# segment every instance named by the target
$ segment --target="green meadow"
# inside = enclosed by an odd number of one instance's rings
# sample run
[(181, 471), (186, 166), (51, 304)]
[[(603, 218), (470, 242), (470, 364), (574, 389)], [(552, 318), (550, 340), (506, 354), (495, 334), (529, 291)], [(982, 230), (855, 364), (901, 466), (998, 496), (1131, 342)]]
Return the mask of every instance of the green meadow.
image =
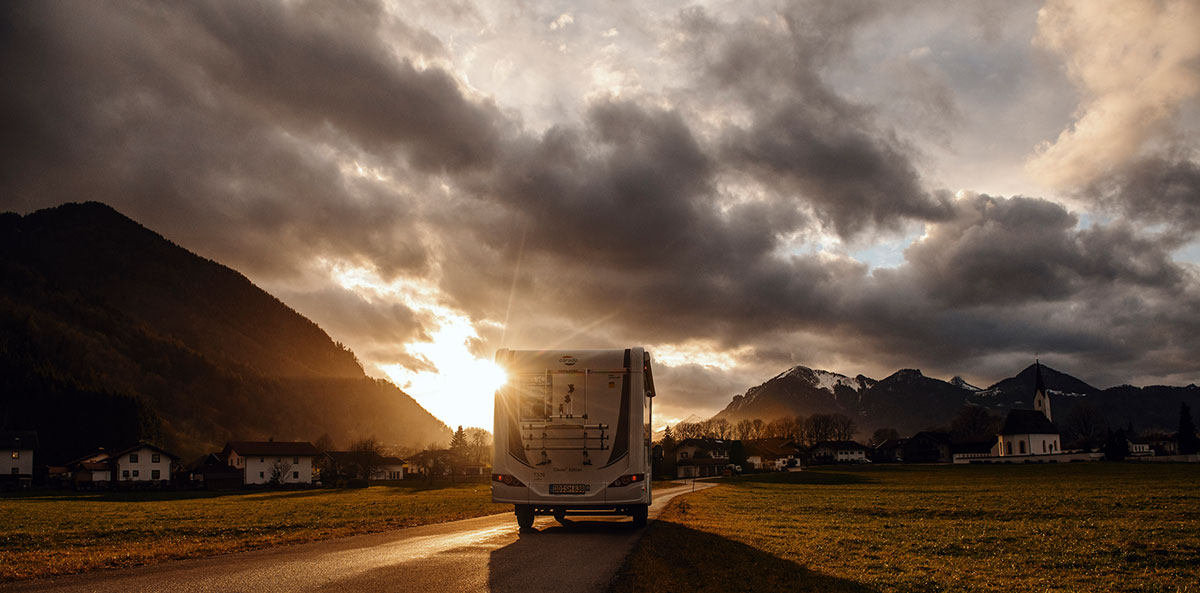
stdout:
[(1084, 463), (1010, 466), (896, 466), (816, 468), (797, 473), (756, 475), (724, 480), (715, 488), (680, 497), (650, 527), (612, 585), (611, 591), (716, 592), (738, 591), (841, 592), (1200, 592), (1200, 466), (1177, 464)]
[(124, 567), (172, 559), (203, 556), (460, 519), (511, 510), (511, 506), (491, 503), (489, 482), (430, 488), (415, 486), (375, 486), (365, 489), (239, 492), (235, 493), (179, 492), (125, 492), (91, 493), (57, 492), (0, 495), (0, 582), (78, 572), (100, 568)]

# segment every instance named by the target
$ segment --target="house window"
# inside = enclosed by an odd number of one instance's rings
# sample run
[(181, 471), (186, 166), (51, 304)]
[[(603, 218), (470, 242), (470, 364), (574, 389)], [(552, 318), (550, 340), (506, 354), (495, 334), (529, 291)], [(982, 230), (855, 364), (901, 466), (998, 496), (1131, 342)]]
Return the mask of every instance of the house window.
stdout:
[(293, 471), (292, 473), (292, 477), (295, 479), (298, 479), (298, 471)]
[(11, 458), (14, 459), (19, 459), (20, 455), (20, 451), (12, 451), (11, 454)]
[(152, 470), (152, 474), (151, 475), (152, 479), (160, 479), (161, 474), (160, 470), (154, 469), (156, 470)]
[(1025, 454), (1026, 450), (1025, 441), (1019, 441), (1019, 449), (1021, 454)]
[(136, 453), (131, 453), (130, 456), (130, 462), (133, 463), (138, 463), (139, 459), (139, 455)]
[(1043, 439), (1042, 444), (1043, 453), (1047, 452), (1047, 448), (1046, 443)]
[(1005, 443), (1005, 446), (1006, 454), (1011, 455), (1013, 451), (1012, 450), (1012, 446), (1011, 442), (1007, 442), (1009, 443)]
[(300, 461), (299, 457), (294, 457), (292, 463), (295, 464), (299, 464), (300, 462)]
[(260, 463), (261, 463), (265, 462), (265, 458), (261, 457), (260, 458)]
[(19, 474), (19, 468), (17, 467), (12, 467), (11, 469), (11, 473), (14, 474)]
[(688, 452), (686, 451), (684, 451), (680, 453), (680, 457), (681, 459), (685, 459), (688, 458)]
[(260, 478), (264, 478), (265, 476), (264, 472), (261, 472), (260, 470), (260, 474), (259, 476)]
[(161, 455), (156, 453), (152, 455), (152, 460), (151, 458), (152, 463), (159, 463), (161, 459)]
[(139, 470), (135, 469), (133, 470), (132, 471), (132, 476), (134, 477), (138, 477), (139, 475)]
[(130, 471), (128, 470), (123, 470), (122, 473), (123, 478), (128, 479), (130, 476)]

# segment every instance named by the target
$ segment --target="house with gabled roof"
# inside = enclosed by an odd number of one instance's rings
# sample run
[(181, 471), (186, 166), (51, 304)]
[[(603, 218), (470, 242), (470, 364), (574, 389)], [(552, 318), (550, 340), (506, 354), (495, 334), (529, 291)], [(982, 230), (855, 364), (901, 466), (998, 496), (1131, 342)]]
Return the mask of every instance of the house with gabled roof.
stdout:
[(170, 482), (172, 464), (179, 460), (178, 456), (148, 442), (143, 441), (131, 447), (108, 454), (104, 460), (111, 464), (117, 485), (150, 484), (165, 485)]
[(907, 438), (901, 438), (897, 439), (888, 439), (876, 445), (872, 454), (872, 460), (876, 462), (901, 462), (905, 461), (904, 452), (904, 448), (907, 443)]
[(4, 456), (5, 465), (0, 473), (0, 481), (5, 487), (28, 488), (32, 483), (34, 455), (38, 445), (36, 431), (0, 431), (0, 451)]
[(243, 487), (243, 472), (231, 466), (216, 453), (209, 453), (195, 462), (192, 466), (190, 473), (190, 480), (206, 490), (231, 490)]
[(778, 437), (770, 437), (761, 439), (745, 440), (743, 443), (747, 464), (756, 469), (780, 470), (795, 467), (800, 467), (800, 456), (802, 452), (802, 447), (789, 439)]
[(867, 447), (854, 441), (823, 441), (814, 445), (811, 450), (811, 458), (813, 463), (865, 463), (869, 462), (867, 455), (871, 450)]
[(308, 442), (246, 441), (234, 441), (226, 444), (219, 456), (229, 465), (242, 472), (244, 485), (281, 484), (312, 484), (314, 462), (321, 453), (315, 446)]
[(952, 440), (949, 433), (941, 431), (922, 431), (905, 440), (902, 456), (905, 462), (914, 463), (948, 463), (952, 461)]
[[(323, 467), (330, 472), (328, 476), (322, 471), (321, 480), (327, 485), (331, 479), (340, 478), (352, 479), (357, 478), (365, 478), (371, 480), (400, 480), (404, 478), (406, 463), (403, 459), (393, 456), (386, 456), (376, 452), (350, 451), (326, 451), (324, 454), (326, 462)], [(364, 466), (371, 467), (371, 476), (361, 476)], [(369, 460), (363, 457), (369, 455)]]
[(723, 439), (700, 438), (689, 438), (681, 441), (676, 448), (676, 472), (678, 477), (697, 477), (718, 476), (722, 474), (729, 463), (729, 443)]
[(101, 448), (93, 452), (70, 461), (65, 465), (70, 472), (71, 483), (75, 489), (107, 488), (111, 486), (114, 474), (114, 467), (108, 460), (108, 453), (105, 449)]

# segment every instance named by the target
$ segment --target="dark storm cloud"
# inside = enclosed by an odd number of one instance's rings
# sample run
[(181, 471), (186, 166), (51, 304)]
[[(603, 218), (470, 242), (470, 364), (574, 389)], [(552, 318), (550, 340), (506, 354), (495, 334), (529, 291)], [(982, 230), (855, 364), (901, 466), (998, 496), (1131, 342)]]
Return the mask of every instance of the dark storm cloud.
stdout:
[(1119, 282), (1150, 288), (1167, 288), (1179, 285), (1183, 273), (1160, 244), (1139, 236), (1125, 225), (1094, 226), (1084, 230), (1076, 230), (1078, 220), (1061, 205), (1041, 199), (1018, 197), (1003, 200), (982, 195), (960, 199), (954, 220), (931, 226), (927, 237), (907, 249), (905, 256), (916, 276), (934, 300), (958, 306), (1017, 303), (1033, 300), (1062, 300), (1092, 288), (1097, 283)]
[(1153, 223), (1166, 223), (1171, 227), (1187, 234), (1193, 234), (1200, 229), (1200, 165), (1186, 158), (1165, 155), (1138, 159), (1097, 181), (1081, 192), (1082, 196), (1099, 200), (1103, 203), (1115, 208), (1128, 217)]
[(726, 108), (747, 110), (752, 120), (745, 126), (728, 125), (722, 132), (720, 160), (733, 169), (753, 172), (761, 182), (811, 205), (816, 215), (843, 237), (852, 237), (873, 229), (896, 230), (904, 219), (938, 220), (950, 215), (949, 200), (945, 195), (926, 191), (910, 159), (913, 150), (886, 130), (880, 129), (872, 122), (870, 110), (844, 100), (822, 79), (821, 66), (844, 52), (855, 28), (885, 10), (877, 5), (851, 2), (796, 8), (780, 15), (781, 23), (755, 22), (719, 23), (698, 9), (683, 13), (683, 29), (690, 37), (685, 49), (695, 55), (703, 72), (697, 92), (726, 99)]
[[(378, 35), (383, 25), (378, 7), (367, 1), (330, 10), (319, 4), (213, 3), (172, 6), (133, 3), (7, 4), (4, 18), (6, 88), (0, 99), (3, 127), (9, 132), (0, 163), (6, 208), (31, 209), (73, 200), (101, 199), (189, 246), (260, 276), (287, 276), (323, 253), (335, 252), (348, 259), (367, 258), (385, 272), (424, 269), (429, 255), (414, 224), (413, 197), (347, 171), (354, 160), (406, 179), (411, 192), (428, 190), (411, 170), (442, 172), (484, 166), (493, 156), (501, 118), (493, 107), (466, 99), (450, 76), (436, 68), (418, 69), (410, 58), (398, 59)], [(427, 33), (393, 21), (386, 29), (410, 56), (437, 55), (440, 43)]]
[[(464, 97), (456, 81), (439, 67), (419, 71), (410, 58), (396, 59), (379, 38), (382, 9), (374, 2), (357, 2), (353, 11), (341, 4), (330, 8), (317, 3), (290, 10), (274, 3), (228, 3), (194, 5), (199, 32), (217, 46), (197, 59), (211, 83), (224, 87), (241, 99), (255, 103), (271, 119), (303, 128), (330, 124), (350, 136), (357, 145), (370, 149), (385, 149), (397, 144), (418, 149), (409, 151), (409, 156), (422, 170), (452, 170), (487, 164), (496, 152), (498, 114), (489, 106), (473, 103)], [(424, 51), (440, 52), (440, 44), (427, 33), (409, 35)]]

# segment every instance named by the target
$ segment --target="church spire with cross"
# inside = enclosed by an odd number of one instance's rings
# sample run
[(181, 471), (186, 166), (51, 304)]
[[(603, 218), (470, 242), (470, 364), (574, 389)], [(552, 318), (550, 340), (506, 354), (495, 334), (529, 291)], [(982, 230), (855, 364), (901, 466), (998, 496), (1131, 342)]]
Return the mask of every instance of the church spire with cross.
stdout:
[(1035, 382), (1034, 409), (1043, 413), (1049, 421), (1053, 421), (1052, 417), (1049, 393), (1046, 390), (1040, 368), (1040, 361), (1035, 357)]

